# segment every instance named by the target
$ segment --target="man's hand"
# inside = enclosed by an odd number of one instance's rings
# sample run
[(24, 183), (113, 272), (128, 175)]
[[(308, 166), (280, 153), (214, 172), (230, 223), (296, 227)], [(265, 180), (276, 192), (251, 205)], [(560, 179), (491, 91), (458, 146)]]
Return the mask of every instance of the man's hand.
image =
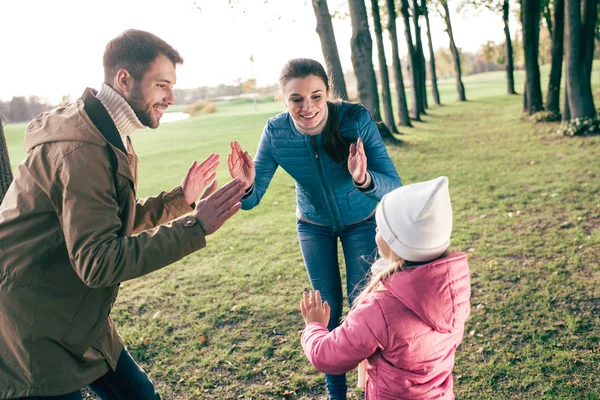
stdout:
[(359, 186), (365, 184), (367, 178), (366, 174), (367, 166), (367, 160), (362, 140), (359, 138), (355, 146), (353, 142), (350, 146), (348, 161), (348, 169), (353, 179)]
[(200, 223), (206, 236), (216, 231), (232, 216), (241, 208), (241, 203), (239, 202), (245, 193), (244, 185), (244, 181), (237, 179), (233, 179), (214, 193), (217, 183), (215, 180), (207, 189), (201, 199), (197, 204), (193, 214)]
[(216, 178), (216, 169), (219, 164), (219, 154), (212, 154), (199, 164), (196, 160), (193, 162), (183, 180), (181, 184), (186, 203), (191, 205), (195, 203), (201, 192)]
[(303, 294), (303, 298), (300, 304), (301, 311), (306, 325), (307, 325), (313, 322), (320, 322), (326, 326), (328, 324), (330, 317), (330, 305), (326, 302), (322, 302), (321, 296), (318, 290), (314, 292), (311, 290), (309, 299), (309, 293), (305, 291)]

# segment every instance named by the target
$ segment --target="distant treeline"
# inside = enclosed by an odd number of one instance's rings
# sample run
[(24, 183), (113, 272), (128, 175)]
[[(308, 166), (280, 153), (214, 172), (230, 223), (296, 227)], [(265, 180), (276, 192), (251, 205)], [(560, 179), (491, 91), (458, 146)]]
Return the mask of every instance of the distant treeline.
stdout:
[[(279, 92), (277, 84), (261, 87), (256, 87), (256, 80), (249, 79), (244, 81), (240, 80), (232, 84), (223, 84), (212, 87), (204, 86), (192, 89), (175, 89), (176, 104), (185, 105), (201, 100), (211, 101), (238, 96), (250, 93), (258, 93), (262, 95), (275, 95)], [(488, 40), (476, 53), (461, 52), (461, 62), (464, 67), (464, 75), (500, 70), (504, 69), (504, 43), (496, 43)], [(14, 96), (11, 101), (6, 102), (0, 101), (0, 115), (10, 122), (22, 122), (29, 121), (40, 113), (54, 107), (59, 104), (49, 104), (45, 99), (35, 96), (26, 97), (22, 96)], [(439, 48), (435, 53), (437, 74), (439, 78), (449, 78), (454, 77), (454, 70), (450, 51), (445, 48)], [(550, 63), (550, 37), (543, 33), (540, 37), (540, 64)], [(522, 43), (522, 38), (519, 31), (513, 43), (515, 58), (515, 68), (520, 69), (524, 67)], [(355, 78), (352, 71), (348, 71), (344, 75), (351, 86)], [(71, 101), (70, 96), (64, 96), (61, 103), (65, 104)], [(404, 73), (407, 85), (411, 84), (406, 77), (410, 76), (407, 69)], [(402, 66), (408, 66), (408, 59), (403, 59)]]
[(46, 101), (36, 96), (31, 96), (27, 98), (23, 96), (14, 96), (11, 101), (7, 102), (0, 101), (0, 116), (4, 120), (10, 123), (15, 122), (22, 122), (29, 121), (42, 112), (50, 109), (53, 107)]

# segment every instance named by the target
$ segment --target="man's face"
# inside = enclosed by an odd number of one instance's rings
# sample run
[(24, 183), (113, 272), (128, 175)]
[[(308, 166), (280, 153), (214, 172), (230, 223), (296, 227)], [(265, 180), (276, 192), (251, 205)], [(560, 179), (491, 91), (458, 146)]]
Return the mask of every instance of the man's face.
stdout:
[(176, 66), (167, 56), (160, 54), (153, 62), (145, 73), (141, 80), (134, 80), (133, 86), (126, 99), (143, 125), (154, 129), (158, 127), (163, 113), (174, 101), (173, 86), (176, 82)]

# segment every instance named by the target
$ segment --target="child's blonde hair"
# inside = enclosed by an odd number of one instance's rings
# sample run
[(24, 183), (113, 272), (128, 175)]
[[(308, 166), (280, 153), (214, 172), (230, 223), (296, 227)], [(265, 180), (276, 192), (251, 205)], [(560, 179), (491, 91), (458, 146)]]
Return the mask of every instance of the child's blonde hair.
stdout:
[(415, 262), (407, 261), (396, 255), (395, 254), (395, 259), (389, 261), (389, 265), (385, 268), (375, 273), (371, 274), (371, 278), (364, 288), (355, 299), (351, 308), (351, 312), (359, 305), (372, 293), (380, 290), (384, 281), (397, 272), (404, 270), (406, 268), (415, 268), (422, 265), (428, 264), (436, 260), (444, 258), (448, 256), (448, 249), (443, 254), (432, 260), (421, 262)]
[(380, 289), (380, 285), (388, 278), (395, 273), (402, 270), (404, 267), (405, 262), (402, 258), (398, 257), (395, 259), (390, 261), (388, 266), (380, 271), (373, 274), (371, 274), (371, 278), (364, 288), (360, 293), (355, 299), (351, 308), (352, 311), (355, 308), (365, 300), (368, 296), (370, 294)]

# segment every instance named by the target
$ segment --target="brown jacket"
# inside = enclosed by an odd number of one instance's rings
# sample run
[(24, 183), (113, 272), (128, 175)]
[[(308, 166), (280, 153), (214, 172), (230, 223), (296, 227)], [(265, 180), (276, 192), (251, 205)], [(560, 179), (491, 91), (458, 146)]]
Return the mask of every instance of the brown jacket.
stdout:
[[(117, 131), (107, 113), (92, 118), (84, 111), (84, 101), (80, 99), (70, 104), (40, 115), (30, 123), (25, 136), (26, 159), (18, 166), (14, 180), (0, 207), (0, 398), (65, 394), (80, 389), (116, 367), (123, 343), (109, 315), (117, 294), (119, 283), (160, 269), (205, 246), (205, 238), (200, 226), (192, 215), (180, 217), (192, 209), (185, 202), (181, 187), (154, 197), (136, 201), (137, 174), (137, 157), (133, 151), (127, 154), (113, 146), (118, 164), (118, 196), (116, 191), (106, 139), (98, 128), (98, 121)], [(83, 97), (97, 101), (89, 89)]]

